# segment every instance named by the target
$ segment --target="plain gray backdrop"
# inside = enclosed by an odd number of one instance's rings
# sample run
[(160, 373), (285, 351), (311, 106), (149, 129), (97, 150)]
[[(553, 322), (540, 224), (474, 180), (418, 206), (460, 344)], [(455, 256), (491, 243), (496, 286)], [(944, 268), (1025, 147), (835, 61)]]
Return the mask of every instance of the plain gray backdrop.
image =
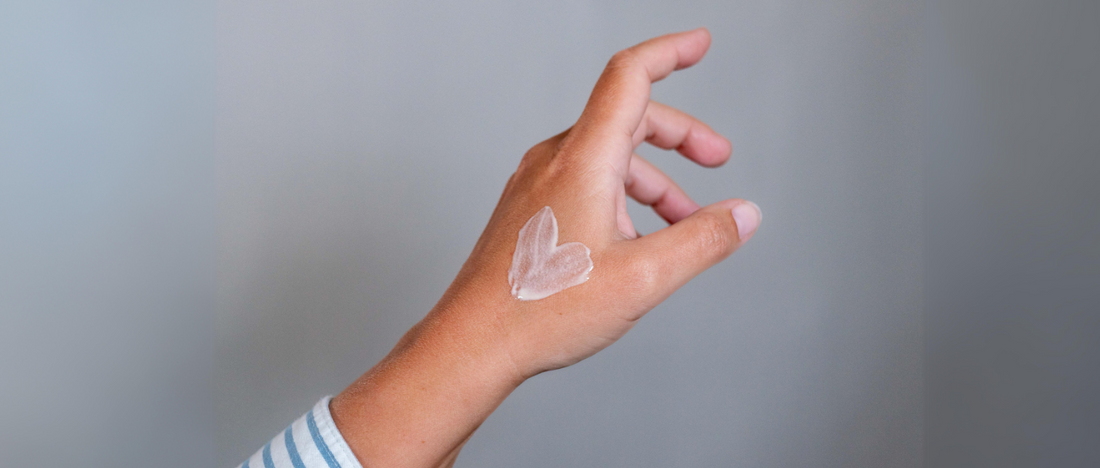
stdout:
[(1100, 25), (1100, 2), (1075, 0), (1047, 2), (978, 0), (930, 2), (927, 29), (930, 120), (925, 177), (925, 443), (927, 467), (1100, 467), (1100, 205)]
[[(0, 2), (0, 451), (3, 466), (234, 466), (326, 394), (335, 394), (378, 360), (431, 307), (460, 267), (523, 151), (575, 121), (599, 72), (613, 52), (654, 35), (707, 25), (715, 37), (707, 59), (655, 86), (654, 98), (696, 114), (733, 140), (735, 156), (721, 169), (699, 169), (675, 154), (641, 150), (703, 203), (740, 196), (760, 203), (765, 221), (749, 245), (678, 292), (617, 344), (576, 366), (538, 376), (522, 386), (479, 430), (459, 458), (459, 466), (998, 466), (1100, 467), (1100, 146), (1100, 3), (1089, 0), (626, 2), (563, 2), (552, 5), (319, 2), (11, 0)], [(663, 227), (655, 215), (635, 206), (631, 213), (643, 233)]]
[[(922, 453), (921, 324), (920, 35), (923, 15), (919, 2), (837, 1), (464, 3), (323, 1), (225, 2), (219, 2), (217, 147), (219, 224), (215, 388), (217, 465), (237, 464), (326, 394), (335, 394), (384, 356), (401, 335), (432, 307), (468, 255), (512, 171), (527, 148), (573, 124), (608, 57), (621, 48), (660, 34), (707, 25), (715, 38), (703, 62), (656, 85), (652, 97), (696, 115), (733, 141), (734, 157), (718, 170), (698, 168), (675, 153), (641, 150), (703, 204), (735, 196), (757, 201), (765, 220), (751, 243), (658, 306), (618, 344), (573, 367), (538, 376), (520, 387), (479, 430), (460, 455), (457, 466), (920, 466)], [(642, 233), (664, 225), (646, 208), (630, 211)]]
[(212, 465), (212, 363), (214, 291), (214, 4), (185, 0), (125, 2), (0, 1), (0, 422), (0, 465), (7, 467), (68, 466), (95, 467), (166, 466), (191, 467)]

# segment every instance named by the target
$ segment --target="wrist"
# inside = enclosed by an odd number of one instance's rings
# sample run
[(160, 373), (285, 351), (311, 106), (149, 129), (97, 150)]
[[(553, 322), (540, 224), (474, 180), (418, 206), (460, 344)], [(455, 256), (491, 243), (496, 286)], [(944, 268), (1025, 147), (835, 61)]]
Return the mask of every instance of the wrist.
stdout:
[(331, 407), (336, 424), (363, 465), (396, 466), (429, 466), (437, 463), (456, 450), (488, 416), (523, 380), (509, 354), (490, 310), (441, 305), (406, 334), (388, 356), (334, 399)]

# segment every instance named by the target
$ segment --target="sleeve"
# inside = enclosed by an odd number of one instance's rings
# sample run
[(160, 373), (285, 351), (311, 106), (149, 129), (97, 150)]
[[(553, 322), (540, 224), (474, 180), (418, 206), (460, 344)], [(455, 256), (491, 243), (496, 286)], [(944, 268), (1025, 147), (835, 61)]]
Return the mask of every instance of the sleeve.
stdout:
[(329, 408), (332, 396), (325, 396), (311, 410), (299, 418), (238, 467), (244, 468), (363, 468), (360, 464), (333, 422)]

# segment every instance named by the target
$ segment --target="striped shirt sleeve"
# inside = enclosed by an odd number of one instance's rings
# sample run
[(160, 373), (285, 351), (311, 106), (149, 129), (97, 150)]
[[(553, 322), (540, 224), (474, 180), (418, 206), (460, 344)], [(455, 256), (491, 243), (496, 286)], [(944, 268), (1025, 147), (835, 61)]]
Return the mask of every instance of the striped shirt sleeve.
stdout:
[(362, 468), (333, 422), (329, 408), (331, 396), (325, 396), (311, 410), (299, 418), (283, 431), (274, 437), (258, 451), (240, 465), (239, 468)]

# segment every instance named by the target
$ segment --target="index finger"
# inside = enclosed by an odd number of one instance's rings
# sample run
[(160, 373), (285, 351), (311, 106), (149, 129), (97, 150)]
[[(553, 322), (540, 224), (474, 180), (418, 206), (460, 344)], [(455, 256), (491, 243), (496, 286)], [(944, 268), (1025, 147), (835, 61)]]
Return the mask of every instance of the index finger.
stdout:
[(710, 34), (704, 27), (695, 30), (670, 34), (651, 39), (624, 50), (614, 55), (601, 75), (585, 108), (574, 129), (576, 142), (598, 154), (613, 158), (612, 164), (624, 172), (633, 152), (633, 136), (643, 117), (649, 102), (651, 84), (664, 78), (674, 71), (688, 67), (698, 62), (710, 46)]

